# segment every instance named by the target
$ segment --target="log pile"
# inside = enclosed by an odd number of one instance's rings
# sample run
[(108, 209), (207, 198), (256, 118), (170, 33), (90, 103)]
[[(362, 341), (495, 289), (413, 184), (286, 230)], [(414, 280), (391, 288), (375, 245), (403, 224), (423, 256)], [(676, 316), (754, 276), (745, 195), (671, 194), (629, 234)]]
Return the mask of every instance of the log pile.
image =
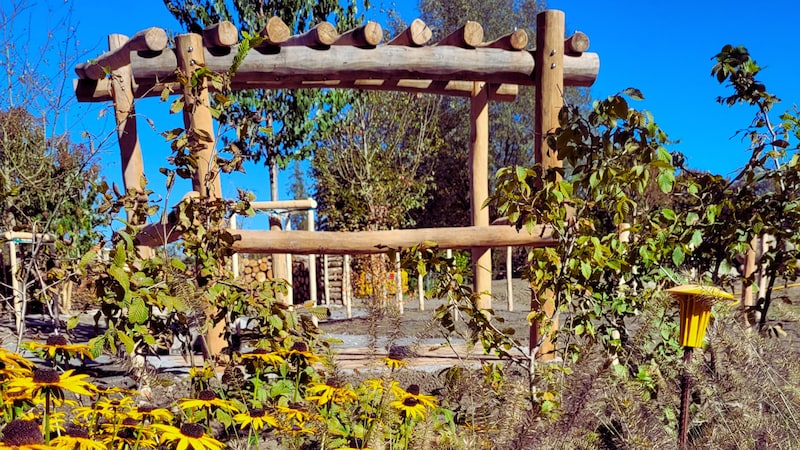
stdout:
[[(273, 278), (271, 255), (242, 254), (240, 258), (240, 280), (247, 284), (254, 282), (262, 282)], [(298, 304), (311, 300), (310, 295), (310, 282), (308, 266), (310, 258), (306, 255), (294, 255), (292, 259), (292, 275), (293, 303)], [(328, 259), (328, 272), (330, 303), (342, 305), (342, 257), (331, 255)], [(317, 258), (317, 304), (324, 304), (324, 270), (322, 258)]]

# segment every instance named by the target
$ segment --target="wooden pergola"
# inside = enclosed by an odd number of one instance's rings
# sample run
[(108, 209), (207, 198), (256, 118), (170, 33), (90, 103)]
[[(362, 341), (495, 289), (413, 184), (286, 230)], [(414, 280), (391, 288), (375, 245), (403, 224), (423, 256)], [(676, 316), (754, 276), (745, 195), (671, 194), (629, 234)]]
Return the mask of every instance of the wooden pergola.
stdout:
[[(489, 192), (488, 155), (489, 146), (488, 101), (515, 101), (519, 86), (535, 86), (536, 99), (534, 128), (536, 161), (547, 167), (561, 166), (557, 153), (548, 147), (543, 137), (557, 126), (565, 86), (591, 86), (599, 71), (599, 55), (587, 52), (589, 40), (580, 32), (566, 39), (564, 12), (550, 9), (538, 14), (535, 50), (528, 50), (528, 33), (519, 29), (492, 41), (485, 41), (482, 25), (471, 21), (437, 42), (431, 44), (432, 31), (419, 19), (385, 43), (382, 27), (373, 22), (342, 33), (326, 21), (297, 36), (276, 16), (270, 19), (262, 32), (265, 43), (248, 51), (231, 81), (233, 89), (339, 88), (411, 92), (470, 97), (470, 138), (472, 227), (343, 233), (302, 231), (235, 231), (242, 237), (234, 245), (235, 251), (252, 253), (359, 254), (384, 252), (390, 248), (401, 250), (425, 241), (434, 241), (442, 248), (471, 248), (475, 291), (483, 293), (480, 308), (491, 308), (491, 248), (510, 246), (548, 246), (554, 244), (548, 226), (539, 226), (530, 234), (508, 225), (490, 225), (488, 209), (481, 207)], [(113, 102), (115, 107), (125, 189), (138, 189), (144, 169), (136, 128), (134, 99), (161, 95), (165, 89), (181, 95), (181, 85), (175, 80), (178, 72), (190, 73), (202, 66), (216, 72), (228, 72), (238, 51), (238, 30), (228, 21), (206, 28), (203, 33), (178, 35), (173, 48), (168, 47), (166, 31), (158, 28), (145, 29), (130, 38), (116, 34), (109, 36), (109, 51), (76, 67), (75, 94), (80, 102)], [(193, 188), (199, 195), (216, 196), (222, 195), (215, 162), (215, 144), (212, 139), (196, 154), (199, 168), (193, 175)], [(184, 120), (187, 128), (204, 131), (206, 136), (214, 136), (207, 86), (198, 99), (185, 94)], [(138, 238), (139, 244), (151, 246), (179, 238), (162, 223), (147, 227)], [(533, 329), (531, 347), (543, 340), (539, 353), (552, 354), (548, 339)], [(552, 304), (532, 305), (554, 316)], [(211, 187), (202, 182), (211, 173)]]

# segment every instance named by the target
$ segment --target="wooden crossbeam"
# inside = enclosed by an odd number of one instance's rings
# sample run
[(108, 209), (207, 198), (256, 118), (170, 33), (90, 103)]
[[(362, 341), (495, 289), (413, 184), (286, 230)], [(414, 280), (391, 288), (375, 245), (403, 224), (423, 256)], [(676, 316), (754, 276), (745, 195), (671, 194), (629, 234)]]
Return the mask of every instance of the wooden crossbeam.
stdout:
[(131, 52), (146, 51), (158, 52), (166, 48), (167, 42), (166, 32), (162, 29), (153, 27), (139, 32), (129, 39), (126, 42), (122, 47), (104, 53), (94, 61), (78, 64), (75, 69), (76, 74), (82, 78), (99, 79), (104, 78), (107, 73), (125, 66), (129, 64)]
[[(230, 230), (238, 239), (232, 246), (233, 250), (238, 253), (342, 254), (373, 254), (384, 253), (390, 249), (399, 250), (407, 249), (424, 242), (430, 242), (442, 249), (468, 249), (476, 247), (491, 248), (513, 246), (545, 247), (555, 245), (556, 241), (552, 236), (551, 228), (543, 225), (534, 227), (533, 233), (529, 234), (524, 230), (518, 231), (513, 227), (500, 225), (486, 226), (456, 227), (401, 230), (344, 232), (294, 230), (290, 231)], [(147, 227), (135, 237), (136, 245), (155, 247), (179, 239), (182, 234), (169, 224), (154, 224)]]
[[(241, 63), (232, 81), (237, 82), (266, 80), (282, 82), (372, 79), (394, 80), (409, 79), (480, 81), (498, 84), (534, 85), (535, 52), (506, 50), (491, 48), (466, 49), (452, 46), (431, 46), (416, 48), (391, 45), (381, 45), (371, 50), (348, 46), (333, 46), (323, 51), (303, 46), (281, 47), (275, 51), (250, 50)], [(157, 54), (131, 54), (131, 68), (137, 84), (157, 79), (163, 80), (173, 76), (177, 66), (176, 54), (169, 49)], [(596, 53), (583, 53), (578, 56), (564, 56), (564, 85), (571, 86), (590, 86), (599, 72), (599, 59)], [(213, 72), (227, 72), (232, 65), (236, 52), (236, 46), (229, 52), (213, 54), (206, 49), (205, 56), (206, 66)]]
[[(320, 82), (296, 82), (292, 83), (263, 81), (256, 81), (244, 83), (233, 83), (232, 89), (288, 89), (311, 88), (334, 88), (391, 91), (465, 97), (470, 96), (473, 82), (460, 81), (438, 82), (431, 80), (356, 80), (352, 81), (331, 80)], [(74, 80), (75, 95), (79, 102), (104, 102), (112, 100), (109, 80)], [(138, 82), (133, 91), (134, 98), (157, 97), (167, 88), (175, 94), (180, 94), (180, 87), (177, 82), (160, 83), (156, 84), (144, 82)], [(515, 100), (519, 90), (518, 86), (513, 84), (490, 84), (489, 89), (489, 97), (491, 101), (511, 102)]]

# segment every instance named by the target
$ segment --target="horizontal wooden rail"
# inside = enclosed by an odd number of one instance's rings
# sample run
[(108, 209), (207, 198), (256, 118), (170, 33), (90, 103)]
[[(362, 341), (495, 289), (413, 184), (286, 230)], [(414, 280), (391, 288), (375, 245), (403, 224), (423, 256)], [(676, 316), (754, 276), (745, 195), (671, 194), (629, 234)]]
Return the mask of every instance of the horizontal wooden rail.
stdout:
[[(324, 50), (320, 50), (303, 46), (273, 47), (251, 50), (241, 63), (233, 79), (233, 83), (266, 81), (291, 84), (301, 81), (356, 80), (362, 79), (395, 80), (404, 79), (480, 81), (497, 84), (535, 85), (533, 77), (535, 52), (506, 50), (486, 47), (471, 49), (449, 46), (410, 47), (391, 45), (382, 45), (372, 49), (365, 49), (349, 46), (332, 46)], [(174, 51), (168, 50), (155, 54), (131, 54), (131, 69), (136, 82), (147, 84), (148, 80), (167, 79), (174, 76), (178, 64)], [(564, 86), (588, 86), (593, 84), (599, 71), (599, 56), (594, 53), (564, 56)], [(224, 52), (212, 52), (205, 48), (206, 67), (215, 72), (227, 72), (233, 64), (237, 45)]]
[(153, 27), (139, 32), (132, 37), (122, 46), (114, 50), (104, 53), (95, 60), (76, 65), (75, 71), (78, 76), (82, 78), (99, 79), (104, 78), (106, 74), (129, 64), (131, 52), (147, 51), (156, 52), (164, 50), (167, 44), (167, 36), (165, 30)]
[[(467, 97), (471, 95), (473, 82), (453, 81), (448, 82), (428, 80), (361, 80), (347, 81), (333, 80), (317, 82), (305, 82), (299, 81), (291, 83), (262, 80), (243, 83), (233, 83), (233, 89), (287, 89), (310, 88), (339, 88), (367, 90), (393, 91)], [(76, 97), (80, 102), (103, 102), (112, 100), (109, 80), (74, 80), (74, 85)], [(180, 87), (176, 82), (144, 83), (139, 82), (134, 89), (134, 98), (157, 97), (168, 87), (175, 95), (180, 94)], [(490, 84), (489, 89), (489, 99), (493, 101), (511, 102), (515, 100), (519, 90), (517, 85), (509, 84)]]
[[(525, 246), (538, 247), (551, 246), (556, 243), (548, 226), (536, 226), (532, 234), (506, 225), (458, 227), (376, 231), (339, 232), (319, 231), (272, 231), (250, 230), (230, 230), (237, 238), (232, 247), (236, 253), (339, 254), (371, 254), (384, 253), (390, 249), (401, 250), (407, 249), (424, 242), (430, 242), (442, 249), (468, 249), (477, 247), (490, 248), (512, 246)], [(181, 236), (171, 224), (149, 224), (136, 238), (137, 245), (154, 247), (178, 240)]]

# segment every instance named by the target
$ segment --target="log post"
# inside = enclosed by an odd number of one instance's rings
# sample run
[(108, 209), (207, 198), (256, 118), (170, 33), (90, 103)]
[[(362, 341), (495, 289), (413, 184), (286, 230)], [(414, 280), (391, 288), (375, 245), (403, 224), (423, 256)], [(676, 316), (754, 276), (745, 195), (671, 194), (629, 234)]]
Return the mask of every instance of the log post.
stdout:
[[(309, 293), (310, 299), (315, 307), (318, 303), (317, 292), (317, 279), (316, 254), (309, 254)], [(315, 231), (314, 214), (314, 210), (310, 208), (307, 212), (307, 230), (312, 232)]]
[(330, 286), (329, 267), (328, 263), (329, 258), (327, 254), (323, 254), (323, 278), (324, 300), (324, 305), (331, 305), (330, 298)]
[(423, 278), (422, 274), (418, 274), (417, 278), (418, 298), (418, 306), (420, 311), (425, 311), (425, 296)]
[[(124, 192), (134, 191), (141, 194), (144, 174), (141, 148), (138, 136), (133, 93), (133, 85), (130, 66), (125, 65), (111, 71), (111, 92), (114, 109), (123, 176)], [(108, 38), (109, 53), (125, 46), (128, 41), (128, 37), (120, 34), (110, 34)], [(131, 225), (144, 225), (146, 217), (137, 217), (132, 210), (126, 210), (127, 219)], [(144, 259), (149, 258), (151, 251), (149, 247), (138, 245), (136, 249), (139, 256)]]
[[(534, 72), (536, 101), (535, 106), (534, 140), (536, 162), (540, 164), (543, 171), (553, 168), (562, 167), (562, 162), (558, 157), (556, 149), (551, 149), (546, 143), (546, 135), (558, 126), (558, 114), (563, 105), (565, 21), (564, 12), (556, 10), (548, 10), (537, 14), (535, 63)], [(549, 320), (549, 329), (551, 333), (558, 328), (558, 316), (555, 301), (555, 292), (538, 290), (533, 285), (531, 301), (531, 310), (542, 311)], [(550, 333), (543, 334), (542, 325), (536, 321), (531, 324), (530, 339), (530, 352), (537, 348), (536, 357), (542, 360), (551, 360), (556, 357), (555, 346), (550, 337)]]
[[(202, 196), (214, 197), (221, 196), (221, 185), (216, 161), (214, 132), (207, 84), (204, 80), (202, 85), (193, 92), (186, 92), (186, 86), (183, 93), (184, 105), (183, 115), (185, 127), (190, 140), (190, 145), (196, 158), (197, 166), (192, 178), (192, 188)], [(176, 36), (176, 50), (178, 66), (181, 71), (189, 75), (205, 64), (202, 35), (192, 33)], [(224, 338), (224, 333), (226, 326), (226, 320), (221, 320), (209, 329), (206, 336), (206, 341), (208, 356), (215, 357), (221, 354), (227, 344)], [(209, 306), (206, 311), (207, 320), (211, 321), (217, 312)]]
[[(202, 196), (215, 197), (221, 197), (221, 184), (216, 161), (215, 141), (212, 116), (210, 110), (210, 106), (207, 83), (203, 80), (203, 84), (193, 93), (184, 91), (184, 123), (190, 139), (190, 146), (198, 150), (193, 152), (197, 161), (197, 166), (192, 178), (192, 188)], [(176, 50), (179, 69), (189, 75), (205, 64), (202, 35), (192, 33), (176, 36)]]
[[(470, 173), (472, 226), (489, 226), (489, 210), (481, 206), (488, 197), (488, 95), (487, 84), (482, 82), (474, 82), (471, 99), (470, 122), (470, 156), (471, 166)], [(474, 292), (481, 294), (477, 305), (479, 309), (491, 309), (491, 275), (492, 271), (491, 250), (485, 247), (472, 248), (473, 284)]]
[(400, 254), (396, 252), (394, 265), (395, 275), (395, 298), (397, 305), (399, 314), (402, 315), (404, 314), (404, 304), (403, 291), (402, 274)]
[(512, 259), (513, 247), (509, 246), (506, 249), (506, 263), (507, 295), (507, 305), (509, 313), (514, 311), (513, 284), (513, 264)]
[[(758, 323), (759, 319), (756, 315), (754, 308), (756, 304), (753, 291), (754, 282), (743, 281), (742, 290), (742, 298), (741, 305), (746, 327), (749, 330)], [(760, 241), (758, 236), (754, 236), (750, 243), (750, 246), (747, 252), (742, 273), (742, 278), (744, 281), (755, 274), (756, 256), (758, 246)]]
[[(232, 274), (234, 279), (238, 279), (240, 276), (240, 253), (234, 253), (231, 257), (231, 264)], [(233, 214), (230, 219), (229, 224), (231, 230), (237, 230), (237, 215)]]
[(341, 285), (343, 304), (345, 305), (347, 317), (348, 319), (352, 318), (352, 303), (351, 292), (350, 269), (350, 255), (345, 254), (343, 257), (342, 268), (342, 287)]
[[(286, 254), (273, 253), (271, 256), (273, 273), (273, 278), (278, 279), (289, 280), (289, 276), (288, 272), (292, 269), (287, 265)], [(270, 230), (272, 232), (277, 231), (281, 231), (282, 229), (280, 218), (276, 216), (269, 216)], [(277, 299), (283, 304), (288, 306), (292, 304), (292, 300), (289, 294), (285, 295), (279, 294)]]

